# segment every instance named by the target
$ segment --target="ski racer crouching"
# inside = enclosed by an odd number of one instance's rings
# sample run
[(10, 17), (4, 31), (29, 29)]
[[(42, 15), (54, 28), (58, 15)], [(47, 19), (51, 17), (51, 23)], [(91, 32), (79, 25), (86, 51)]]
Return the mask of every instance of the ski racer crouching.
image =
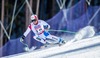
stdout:
[(31, 22), (27, 29), (24, 33), (21, 39), (23, 42), (23, 40), (28, 34), (31, 30), (34, 32), (35, 36), (33, 36), (34, 39), (44, 44), (44, 45), (48, 43), (51, 44), (53, 43), (64, 44), (65, 42), (63, 39), (50, 34), (47, 30), (50, 29), (50, 25), (44, 21), (42, 20), (38, 20), (38, 19), (37, 15), (32, 15), (31, 18)]

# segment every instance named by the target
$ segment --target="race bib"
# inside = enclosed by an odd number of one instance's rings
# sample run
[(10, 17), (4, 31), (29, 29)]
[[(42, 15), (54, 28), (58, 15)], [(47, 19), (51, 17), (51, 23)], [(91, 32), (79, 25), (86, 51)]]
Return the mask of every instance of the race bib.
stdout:
[(37, 33), (39, 34), (43, 32), (44, 31), (40, 25), (37, 25), (34, 27)]

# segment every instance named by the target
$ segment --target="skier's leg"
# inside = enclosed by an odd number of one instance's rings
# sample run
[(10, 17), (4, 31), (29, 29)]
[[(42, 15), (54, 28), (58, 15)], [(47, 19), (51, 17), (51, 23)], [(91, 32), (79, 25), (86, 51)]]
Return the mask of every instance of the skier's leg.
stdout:
[(46, 43), (45, 39), (38, 36), (34, 36), (33, 38), (37, 41), (42, 43), (45, 44)]
[(46, 40), (48, 41), (50, 39), (55, 41), (52, 43), (56, 43), (61, 44), (65, 43), (64, 39), (61, 38), (53, 35), (49, 35), (45, 38), (48, 38)]
[(47, 47), (45, 37), (44, 39), (41, 37), (33, 37), (36, 41), (40, 42), (44, 45), (40, 47), (41, 49)]

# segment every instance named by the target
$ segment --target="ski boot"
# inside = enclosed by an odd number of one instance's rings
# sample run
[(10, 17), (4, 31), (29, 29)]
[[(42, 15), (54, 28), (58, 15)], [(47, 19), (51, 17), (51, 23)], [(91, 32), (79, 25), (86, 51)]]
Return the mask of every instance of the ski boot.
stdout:
[(62, 39), (60, 39), (59, 42), (59, 46), (60, 46), (66, 43), (66, 41)]

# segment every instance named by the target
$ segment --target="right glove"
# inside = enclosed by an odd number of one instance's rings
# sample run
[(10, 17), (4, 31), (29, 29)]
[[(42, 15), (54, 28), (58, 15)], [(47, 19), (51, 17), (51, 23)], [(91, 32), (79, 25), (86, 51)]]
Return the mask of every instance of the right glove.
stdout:
[(21, 37), (20, 40), (20, 42), (23, 42), (24, 41)]
[(20, 42), (23, 42), (25, 38), (24, 34), (20, 39)]

